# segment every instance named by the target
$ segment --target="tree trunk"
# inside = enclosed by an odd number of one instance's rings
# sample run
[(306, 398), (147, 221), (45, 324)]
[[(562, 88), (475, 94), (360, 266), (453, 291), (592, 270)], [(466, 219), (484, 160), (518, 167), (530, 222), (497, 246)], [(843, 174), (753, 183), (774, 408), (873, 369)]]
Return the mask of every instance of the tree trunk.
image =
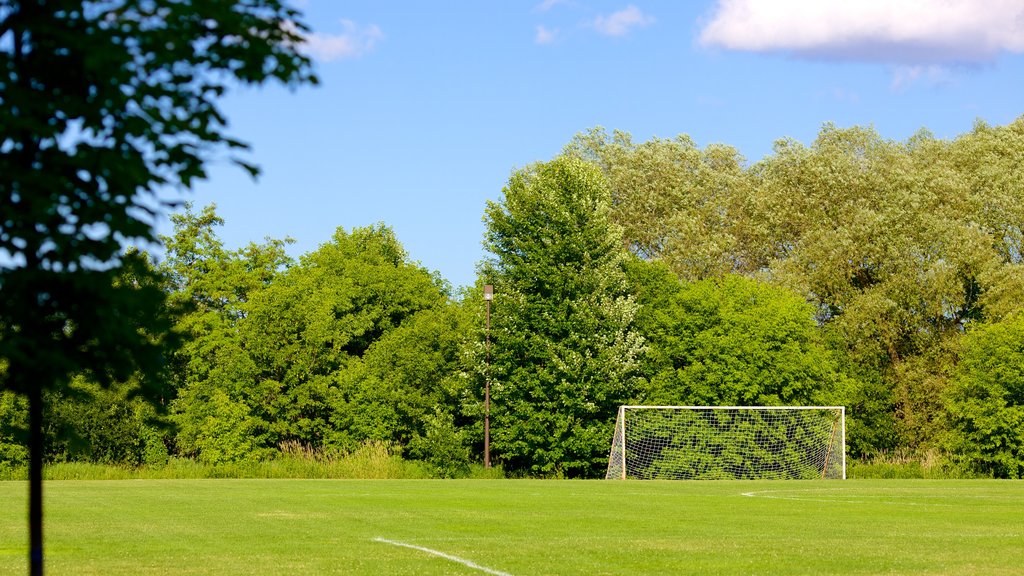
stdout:
[(41, 576), (43, 572), (43, 520), (42, 497), (43, 435), (43, 399), (42, 388), (39, 382), (29, 383), (27, 392), (29, 401), (29, 449), (30, 453), (29, 472), (29, 527), (30, 549), (30, 576)]

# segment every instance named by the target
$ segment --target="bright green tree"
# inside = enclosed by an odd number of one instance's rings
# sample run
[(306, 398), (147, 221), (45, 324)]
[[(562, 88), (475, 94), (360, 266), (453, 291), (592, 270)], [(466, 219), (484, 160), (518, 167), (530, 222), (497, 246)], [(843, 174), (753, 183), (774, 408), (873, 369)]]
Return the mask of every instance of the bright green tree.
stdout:
[[(401, 449), (416, 442), (415, 457), (429, 460), (451, 473), (466, 467), (468, 438), (458, 428), (468, 423), (460, 408), (465, 402), (467, 380), (460, 371), (463, 342), (467, 337), (458, 307), (450, 301), (447, 284), (411, 261), (389, 227), (381, 226), (337, 231), (332, 240), (295, 262), (284, 253), (285, 242), (271, 240), (234, 251), (225, 249), (215, 230), (223, 223), (211, 206), (196, 214), (189, 210), (174, 216), (175, 232), (166, 241), (169, 255), (162, 266), (171, 281), (171, 301), (189, 307), (176, 326), (187, 338), (172, 362), (176, 387), (170, 406), (177, 433), (174, 441), (179, 453), (209, 463), (272, 458), (280, 444), (299, 444), (309, 450), (349, 450), (366, 441), (387, 442)], [(429, 450), (427, 444), (444, 450)]]
[(121, 256), (125, 242), (155, 240), (150, 214), (162, 189), (189, 186), (204, 175), (205, 160), (216, 148), (242, 149), (246, 146), (225, 134), (226, 121), (216, 104), (232, 81), (255, 85), (274, 79), (293, 85), (313, 80), (309, 60), (297, 52), (305, 29), (296, 12), (277, 0), (230, 2), (150, 0), (91, 1), (75, 0), (1, 0), (0, 9), (0, 215), (0, 356), (7, 364), (0, 387), (28, 396), (30, 409), (30, 562), (32, 574), (42, 574), (42, 502), (41, 493), (43, 389), (61, 389), (72, 374), (88, 372), (100, 383), (126, 379), (136, 372), (151, 376), (159, 371), (162, 293), (145, 282), (135, 285), (117, 284), (122, 268), (149, 275), (137, 258)]
[(377, 440), (408, 448), (406, 455), (430, 463), (445, 476), (452, 476), (466, 470), (470, 461), (468, 429), (476, 423), (464, 414), (463, 407), (471, 401), (470, 380), (463, 375), (462, 354), (467, 340), (473, 332), (457, 304), (446, 303), (419, 311), (381, 337), (368, 348), (357, 365), (345, 374), (345, 387), (349, 395), (346, 412), (351, 418), (350, 432), (356, 441)]
[(509, 471), (534, 475), (595, 477), (605, 464), (616, 407), (634, 394), (642, 340), (631, 327), (638, 306), (628, 294), (621, 266), (625, 255), (619, 230), (610, 222), (611, 198), (608, 186), (598, 167), (576, 158), (564, 156), (514, 172), (504, 190), (501, 202), (489, 202), (486, 209), (486, 246), (492, 257), (484, 264), (483, 279), (495, 286), (492, 338), (493, 450)]
[(778, 144), (774, 154), (752, 168), (755, 193), (748, 205), (748, 218), (762, 223), (760, 244), (772, 246), (770, 278), (803, 294), (818, 309), (818, 318), (852, 364), (875, 372), (891, 390), (888, 410), (894, 416), (899, 445), (920, 450), (935, 448), (946, 424), (942, 418), (943, 395), (956, 359), (956, 342), (971, 323), (1005, 314), (1020, 303), (1020, 200), (1024, 198), (1024, 183), (1013, 175), (1012, 159), (1024, 141), (1024, 121), (997, 130), (982, 126), (952, 141), (939, 140), (924, 131), (903, 142), (884, 140), (872, 129), (825, 126), (810, 148), (787, 140)]
[(959, 365), (948, 394), (948, 412), (953, 432), (950, 436), (947, 445), (955, 462), (973, 472), (1003, 478), (1024, 478), (1024, 343), (1024, 314), (1017, 313), (995, 323), (980, 325), (965, 336)]
[(649, 345), (644, 368), (651, 385), (643, 394), (643, 401), (650, 404), (703, 405), (792, 405), (832, 403), (841, 398), (841, 380), (830, 352), (822, 345), (820, 333), (813, 317), (813, 308), (794, 292), (735, 275), (695, 282), (681, 282), (661, 264), (634, 260), (627, 268), (631, 283), (641, 305), (636, 325)]
[[(381, 225), (347, 231), (340, 228), (331, 240), (307, 255), (248, 301), (245, 320), (239, 324), (239, 334), (255, 371), (247, 388), (259, 392), (247, 400), (256, 416), (267, 421), (272, 442), (297, 442), (311, 448), (330, 447), (351, 448), (355, 442), (367, 439), (409, 439), (409, 419), (399, 424), (397, 407), (423, 403), (423, 399), (402, 399), (402, 389), (420, 383), (415, 372), (406, 377), (405, 372), (433, 365), (426, 358), (402, 358), (418, 350), (425, 352), (438, 341), (432, 337), (409, 349), (388, 337), (423, 311), (442, 308), (448, 300), (447, 286), (418, 264), (411, 262), (391, 229)], [(403, 416), (415, 419), (421, 407)], [(390, 362), (397, 368), (391, 375), (386, 367)], [(371, 353), (374, 348), (380, 348), (382, 356)], [(415, 338), (406, 332), (406, 342)]]
[[(182, 345), (171, 358), (173, 389), (166, 394), (177, 431), (175, 443), (180, 453), (211, 463), (268, 456), (269, 426), (256, 408), (264, 392), (257, 385), (258, 369), (241, 335), (249, 303), (254, 294), (266, 288), (294, 263), (284, 250), (289, 240), (268, 240), (262, 244), (251, 244), (240, 250), (227, 250), (215, 231), (223, 222), (212, 205), (195, 214), (188, 205), (184, 212), (173, 215), (174, 233), (163, 239), (168, 255), (160, 267), (169, 279), (169, 302), (185, 310), (174, 329), (184, 337)], [(246, 429), (246, 435), (217, 433), (221, 429)]]

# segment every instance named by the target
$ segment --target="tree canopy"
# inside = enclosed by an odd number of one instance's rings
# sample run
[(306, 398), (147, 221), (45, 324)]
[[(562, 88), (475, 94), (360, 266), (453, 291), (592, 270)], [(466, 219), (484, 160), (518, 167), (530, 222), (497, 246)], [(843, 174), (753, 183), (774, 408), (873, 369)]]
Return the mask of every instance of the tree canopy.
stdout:
[[(313, 81), (309, 60), (296, 51), (304, 28), (295, 11), (276, 0), (259, 0), (245, 3), (159, 2), (4, 1), (0, 6), (0, 174), (0, 289), (0, 355), (11, 364), (0, 385), (26, 394), (33, 387), (58, 385), (73, 373), (87, 369), (102, 380), (124, 379), (139, 369), (147, 375), (157, 371), (161, 356), (155, 345), (165, 326), (152, 322), (161, 317), (162, 292), (144, 280), (152, 276), (137, 256), (124, 253), (125, 243), (155, 241), (151, 217), (166, 187), (186, 187), (205, 175), (206, 156), (217, 146), (243, 150), (246, 145), (225, 134), (226, 121), (216, 105), (232, 80), (256, 85), (272, 79), (295, 85)], [(123, 270), (138, 281), (119, 282)], [(237, 157), (236, 162), (253, 172), (256, 168)]]

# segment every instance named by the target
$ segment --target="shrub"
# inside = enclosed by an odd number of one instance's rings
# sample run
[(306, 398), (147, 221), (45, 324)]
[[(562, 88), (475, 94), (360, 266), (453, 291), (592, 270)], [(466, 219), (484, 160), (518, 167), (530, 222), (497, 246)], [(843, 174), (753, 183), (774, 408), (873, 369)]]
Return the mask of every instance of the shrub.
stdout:
[(408, 449), (411, 456), (429, 464), (439, 477), (446, 478), (464, 477), (469, 474), (470, 452), (465, 443), (464, 432), (455, 426), (453, 416), (438, 409), (435, 414), (425, 417), (425, 431), (423, 436), (416, 435), (410, 442)]

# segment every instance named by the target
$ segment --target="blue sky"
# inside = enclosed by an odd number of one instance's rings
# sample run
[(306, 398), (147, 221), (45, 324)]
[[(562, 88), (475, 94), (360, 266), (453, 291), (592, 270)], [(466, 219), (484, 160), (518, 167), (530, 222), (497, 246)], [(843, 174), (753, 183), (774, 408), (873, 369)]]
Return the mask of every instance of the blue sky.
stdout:
[[(215, 203), (226, 222), (219, 234), (231, 249), (267, 237), (296, 239), (291, 251), (296, 257), (329, 240), (335, 229), (384, 223), (392, 227), (412, 258), (458, 286), (472, 283), (481, 258), (485, 201), (498, 199), (512, 169), (554, 157), (575, 134), (595, 126), (629, 131), (637, 141), (686, 133), (700, 145), (723, 143), (736, 147), (752, 164), (771, 152), (773, 141), (787, 136), (810, 144), (823, 123), (873, 126), (885, 138), (903, 140), (923, 127), (946, 139), (970, 130), (976, 119), (1005, 125), (1024, 113), (1024, 4), (1018, 0), (839, 0), (605, 1), (574, 0), (413, 2), (305, 0), (298, 2), (313, 30), (305, 50), (315, 58), (322, 85), (293, 92), (279, 87), (235, 91), (222, 103), (234, 134), (254, 146), (248, 158), (264, 168), (256, 182), (221, 158), (211, 163), (210, 178), (184, 197), (198, 206)], [(159, 232), (171, 232), (165, 219)]]

